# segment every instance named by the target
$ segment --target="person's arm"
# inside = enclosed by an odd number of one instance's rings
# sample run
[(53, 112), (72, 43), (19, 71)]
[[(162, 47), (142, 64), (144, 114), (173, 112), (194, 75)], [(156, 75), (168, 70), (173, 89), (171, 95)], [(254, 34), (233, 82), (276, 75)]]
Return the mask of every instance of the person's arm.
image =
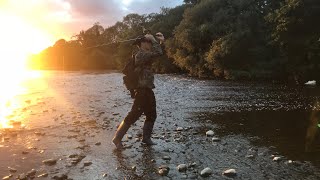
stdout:
[[(137, 54), (135, 58), (136, 60), (135, 62), (137, 66), (138, 65), (146, 63), (146, 61), (151, 61), (156, 57), (163, 55), (163, 52), (161, 46), (155, 39), (151, 34), (149, 37), (146, 37), (152, 41), (152, 46), (153, 44), (152, 51), (150, 52), (142, 52)], [(161, 38), (157, 38), (159, 39), (161, 43), (165, 40), (164, 39), (163, 37)]]

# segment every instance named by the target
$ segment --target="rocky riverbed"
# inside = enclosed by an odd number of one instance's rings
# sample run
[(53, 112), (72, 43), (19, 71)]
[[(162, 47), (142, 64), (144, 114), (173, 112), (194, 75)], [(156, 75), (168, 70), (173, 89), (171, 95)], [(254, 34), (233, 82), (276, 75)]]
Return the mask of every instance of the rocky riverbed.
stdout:
[[(124, 138), (125, 150), (115, 151), (111, 140), (118, 124), (126, 115), (132, 104), (132, 100), (122, 84), (122, 75), (118, 73), (67, 73), (51, 72), (40, 79), (35, 79), (28, 83), (29, 93), (15, 96), (22, 103), (8, 118), (13, 128), (2, 128), (0, 147), (0, 174), (3, 179), (84, 179), (248, 179), (320, 179), (319, 152), (317, 152), (317, 142), (313, 143), (313, 153), (304, 153), (305, 136), (311, 111), (320, 98), (319, 89), (288, 87), (281, 85), (226, 82), (210, 80), (199, 80), (177, 75), (156, 75), (156, 92), (158, 116), (154, 130), (153, 138), (157, 145), (148, 147), (141, 144), (143, 117), (130, 129)], [(35, 86), (40, 82), (42, 86)]]

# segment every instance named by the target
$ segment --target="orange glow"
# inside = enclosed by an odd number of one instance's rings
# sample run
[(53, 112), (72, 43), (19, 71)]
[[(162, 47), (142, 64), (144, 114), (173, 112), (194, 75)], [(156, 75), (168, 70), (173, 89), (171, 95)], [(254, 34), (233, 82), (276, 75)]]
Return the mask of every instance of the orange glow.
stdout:
[(27, 56), (32, 53), (36, 53), (49, 46), (50, 42), (49, 38), (40, 30), (33, 27), (19, 18), (18, 17), (0, 14), (0, 21), (2, 25), (0, 29), (0, 82), (1, 86), (0, 91), (0, 127), (5, 128), (10, 127), (8, 122), (13, 119), (9, 119), (9, 118), (15, 110), (21, 107), (21, 102), (14, 97), (28, 91), (22, 84), (27, 80), (31, 78), (39, 77), (39, 73), (35, 73), (27, 70), (26, 65)]

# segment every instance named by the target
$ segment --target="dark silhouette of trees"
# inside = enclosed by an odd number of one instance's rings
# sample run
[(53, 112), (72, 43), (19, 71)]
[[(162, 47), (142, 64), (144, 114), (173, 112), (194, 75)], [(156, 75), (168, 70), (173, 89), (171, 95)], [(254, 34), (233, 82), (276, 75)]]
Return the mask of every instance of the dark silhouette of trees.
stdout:
[(159, 58), (153, 67), (155, 71), (163, 73), (172, 72), (186, 72), (193, 76), (232, 79), (270, 79), (300, 82), (313, 79), (319, 79), (320, 75), (319, 53), (320, 45), (320, 25), (317, 21), (320, 17), (320, 0), (188, 0), (184, 0), (185, 4), (172, 8), (161, 8), (161, 12), (142, 15), (136, 14), (129, 14), (112, 26), (105, 28), (100, 23), (95, 23), (91, 28), (81, 31), (69, 41), (61, 40), (57, 41), (54, 46), (49, 47), (33, 58), (32, 65), (42, 69), (61, 69), (68, 70), (91, 69), (121, 69), (136, 49), (128, 43), (116, 43), (111, 46), (85, 50), (87, 47), (134, 38), (142, 34), (142, 25), (153, 33), (162, 32), (166, 38), (165, 49), (166, 55)]

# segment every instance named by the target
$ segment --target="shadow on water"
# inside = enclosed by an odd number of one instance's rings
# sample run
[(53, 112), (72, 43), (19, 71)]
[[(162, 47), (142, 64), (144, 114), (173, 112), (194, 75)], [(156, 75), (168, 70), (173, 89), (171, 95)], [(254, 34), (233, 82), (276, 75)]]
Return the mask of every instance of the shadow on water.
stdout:
[[(202, 112), (199, 119), (207, 120), (209, 119), (217, 125), (215, 131), (219, 136), (236, 135), (244, 135), (251, 141), (253, 145), (270, 147), (279, 153), (286, 156), (291, 159), (305, 161), (312, 161), (315, 165), (320, 166), (320, 140), (318, 122), (320, 117), (312, 117), (312, 111), (301, 111), (297, 110), (291, 111), (281, 111), (265, 110), (267, 111), (234, 112), (216, 113)], [(306, 137), (307, 131), (313, 138), (311, 144), (310, 152), (306, 152), (306, 142), (311, 141)]]

